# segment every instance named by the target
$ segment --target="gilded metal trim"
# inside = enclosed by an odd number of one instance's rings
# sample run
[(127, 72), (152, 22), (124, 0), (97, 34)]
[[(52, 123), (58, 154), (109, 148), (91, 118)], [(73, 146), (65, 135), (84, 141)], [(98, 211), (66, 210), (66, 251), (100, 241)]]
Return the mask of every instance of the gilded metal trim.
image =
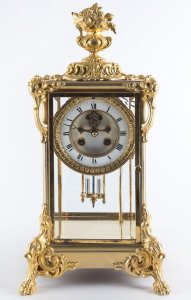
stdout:
[(151, 234), (150, 221), (151, 217), (148, 212), (146, 204), (143, 204), (142, 209), (142, 215), (141, 234), (142, 248), (136, 249), (135, 254), (130, 255), (120, 262), (114, 262), (113, 267), (117, 270), (121, 270), (125, 272), (129, 275), (136, 278), (141, 277), (145, 278), (149, 276), (153, 277), (155, 281), (153, 285), (155, 293), (161, 295), (165, 295), (170, 293), (170, 289), (167, 283), (163, 280), (162, 267), (162, 263), (165, 256), (163, 252), (162, 246), (155, 237), (154, 238)]
[(67, 244), (71, 244), (72, 246), (77, 245), (81, 246), (85, 244), (87, 245), (87, 248), (92, 245), (96, 246), (97, 245), (109, 245), (111, 246), (116, 245), (120, 246), (122, 245), (127, 246), (130, 244), (132, 245), (136, 244), (136, 240), (134, 238), (130, 239), (123, 239), (119, 238), (121, 239), (54, 239), (54, 243), (57, 244), (62, 244), (62, 246), (65, 246)]
[(123, 222), (123, 218), (122, 205), (122, 181), (123, 169), (121, 166), (119, 169), (119, 222), (121, 223)]
[[(65, 92), (69, 89), (72, 90), (76, 89), (80, 90), (87, 89), (93, 90), (93, 93), (96, 89), (101, 90), (106, 89), (108, 93), (113, 90), (118, 90), (122, 89), (124, 92), (127, 91), (133, 94), (136, 93), (157, 93), (158, 89), (158, 85), (155, 79), (150, 75), (146, 76), (142, 75), (137, 76), (132, 74), (126, 75), (124, 80), (117, 80), (109, 81), (109, 78), (107, 79), (108, 81), (99, 81), (97, 85), (95, 79), (92, 81), (87, 81), (87, 78), (82, 79), (82, 81), (76, 82), (72, 79), (68, 81), (65, 77), (65, 74), (61, 75), (56, 74), (52, 76), (46, 75), (43, 77), (37, 76), (37, 75), (32, 78), (28, 85), (29, 91), (33, 97), (40, 95), (47, 92), (52, 93), (61, 92)], [(108, 78), (110, 73), (108, 72)]]
[[(34, 100), (34, 107), (33, 105), (35, 123), (41, 134), (41, 141), (42, 143), (46, 143), (47, 141), (47, 112), (46, 105), (47, 97), (46, 93), (42, 92), (42, 93), (33, 96)], [(41, 107), (43, 104), (43, 118), (41, 115)]]
[(83, 97), (75, 98), (75, 97), (69, 99), (55, 115), (54, 120), (54, 149), (56, 154), (68, 167), (77, 172), (82, 173), (89, 175), (100, 175), (109, 173), (114, 171), (124, 164), (130, 158), (134, 155), (135, 143), (135, 122), (133, 113), (121, 102), (119, 98), (115, 97), (106, 97), (108, 98), (101, 97), (97, 97), (97, 99), (101, 99), (106, 101), (117, 108), (123, 115), (126, 119), (129, 129), (129, 141), (124, 152), (122, 154), (117, 160), (105, 166), (99, 167), (92, 167), (84, 166), (74, 161), (68, 154), (64, 149), (61, 143), (60, 136), (60, 129), (62, 121), (64, 117), (68, 112), (72, 108), (78, 104), (85, 100), (91, 99), (91, 97)]
[(68, 261), (65, 255), (56, 255), (53, 248), (49, 246), (51, 241), (52, 229), (52, 224), (51, 219), (48, 215), (47, 209), (47, 205), (43, 204), (41, 213), (40, 218), (40, 233), (37, 237), (33, 239), (32, 243), (28, 245), (28, 250), (25, 256), (28, 260), (29, 266), (26, 280), (22, 283), (19, 290), (20, 294), (25, 295), (29, 295), (35, 292), (36, 288), (35, 278), (38, 276), (50, 277), (51, 278), (56, 278), (60, 276), (69, 270), (73, 270), (77, 268), (78, 264), (77, 262)]
[(126, 75), (122, 72), (120, 67), (117, 63), (103, 62), (89, 61), (87, 62), (76, 62), (72, 63), (67, 67), (67, 71), (64, 75), (64, 79), (77, 81), (78, 80), (85, 80), (83, 81), (90, 80), (115, 80), (126, 79)]
[[(102, 213), (94, 213), (96, 212), (91, 213), (87, 213), (83, 212), (84, 213), (74, 212), (62, 212), (61, 219), (64, 220), (78, 220), (82, 218), (82, 216), (84, 220), (119, 220), (119, 214), (118, 212)], [(135, 220), (135, 213), (122, 212), (122, 218), (124, 221), (127, 220)], [(58, 220), (60, 217), (59, 213), (57, 211), (55, 214), (55, 220)]]
[(154, 120), (155, 104), (154, 100), (154, 95), (150, 94), (144, 94), (141, 99), (143, 102), (143, 114), (144, 120), (145, 118), (144, 105), (146, 104), (148, 108), (148, 115), (144, 121), (143, 119), (143, 123), (141, 127), (142, 133), (143, 142), (147, 142), (148, 140), (148, 133), (153, 124)]

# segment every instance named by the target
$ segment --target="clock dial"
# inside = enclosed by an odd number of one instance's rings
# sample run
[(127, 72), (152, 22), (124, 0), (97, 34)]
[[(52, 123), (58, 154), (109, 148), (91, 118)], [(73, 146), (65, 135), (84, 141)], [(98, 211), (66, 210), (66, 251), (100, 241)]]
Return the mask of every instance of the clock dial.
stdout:
[[(89, 157), (101, 157), (112, 151), (114, 149), (119, 138), (119, 128), (117, 123), (113, 117), (109, 114), (101, 110), (88, 110), (78, 115), (72, 123), (70, 129), (70, 139), (76, 150), (82, 154)], [(100, 100), (94, 101), (101, 109), (102, 103), (96, 103)], [(61, 140), (64, 147), (64, 143), (65, 145), (65, 140), (62, 141), (62, 134), (61, 136)]]
[[(118, 98), (98, 98), (94, 99), (90, 98), (71, 98), (60, 110), (56, 115), (54, 119), (55, 152), (61, 159), (66, 164), (77, 171), (92, 174), (99, 173), (97, 174), (107, 173), (112, 171), (121, 165), (133, 154), (134, 148), (134, 117), (131, 111), (121, 103)], [(77, 99), (75, 101), (71, 99)]]

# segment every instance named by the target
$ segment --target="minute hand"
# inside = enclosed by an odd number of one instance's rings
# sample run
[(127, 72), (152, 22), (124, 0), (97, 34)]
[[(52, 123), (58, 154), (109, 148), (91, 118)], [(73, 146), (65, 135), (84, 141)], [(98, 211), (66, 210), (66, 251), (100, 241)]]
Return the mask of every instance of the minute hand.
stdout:
[(109, 127), (104, 128), (106, 129), (97, 129), (98, 131), (107, 132), (109, 135), (109, 133), (111, 130), (111, 128)]

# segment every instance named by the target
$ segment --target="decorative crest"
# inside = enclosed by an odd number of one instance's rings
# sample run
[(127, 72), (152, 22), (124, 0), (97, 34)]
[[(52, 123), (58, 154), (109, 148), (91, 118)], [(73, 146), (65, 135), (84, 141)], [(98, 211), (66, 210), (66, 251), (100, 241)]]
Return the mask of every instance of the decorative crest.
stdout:
[(72, 14), (74, 18), (74, 24), (76, 24), (76, 28), (78, 28), (81, 34), (82, 32), (83, 31), (100, 31), (107, 30), (111, 29), (114, 33), (116, 33), (115, 26), (111, 21), (113, 19), (113, 15), (109, 13), (108, 13), (104, 15), (103, 11), (101, 6), (100, 8), (96, 2), (94, 5), (89, 8), (85, 9), (81, 12), (79, 13), (75, 13), (73, 12)]

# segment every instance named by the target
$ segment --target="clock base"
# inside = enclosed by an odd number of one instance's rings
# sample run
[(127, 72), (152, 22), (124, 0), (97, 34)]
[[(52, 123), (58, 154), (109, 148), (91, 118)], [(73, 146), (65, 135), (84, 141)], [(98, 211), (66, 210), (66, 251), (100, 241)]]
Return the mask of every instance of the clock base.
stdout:
[(129, 275), (136, 278), (141, 277), (145, 278), (149, 276), (153, 277), (155, 281), (153, 285), (155, 294), (166, 295), (170, 293), (170, 289), (167, 283), (163, 280), (162, 267), (162, 263), (165, 256), (163, 252), (162, 245), (158, 242), (156, 238), (151, 235), (150, 220), (150, 215), (145, 204), (143, 204), (142, 209), (141, 240), (142, 242), (138, 244), (131, 244), (112, 245), (111, 250), (108, 244), (105, 244), (103, 239), (103, 245), (95, 244), (82, 245), (78, 243), (64, 247), (59, 243), (52, 243), (51, 237), (53, 228), (51, 220), (47, 213), (47, 205), (43, 203), (42, 211), (40, 218), (40, 233), (32, 242), (28, 247), (28, 251), (26, 255), (29, 265), (29, 267), (26, 280), (21, 285), (19, 291), (21, 295), (29, 295), (35, 292), (36, 288), (35, 280), (37, 276), (41, 276), (53, 278), (59, 277), (69, 270), (73, 270), (77, 268), (113, 268), (116, 270), (121, 270), (125, 272)]

